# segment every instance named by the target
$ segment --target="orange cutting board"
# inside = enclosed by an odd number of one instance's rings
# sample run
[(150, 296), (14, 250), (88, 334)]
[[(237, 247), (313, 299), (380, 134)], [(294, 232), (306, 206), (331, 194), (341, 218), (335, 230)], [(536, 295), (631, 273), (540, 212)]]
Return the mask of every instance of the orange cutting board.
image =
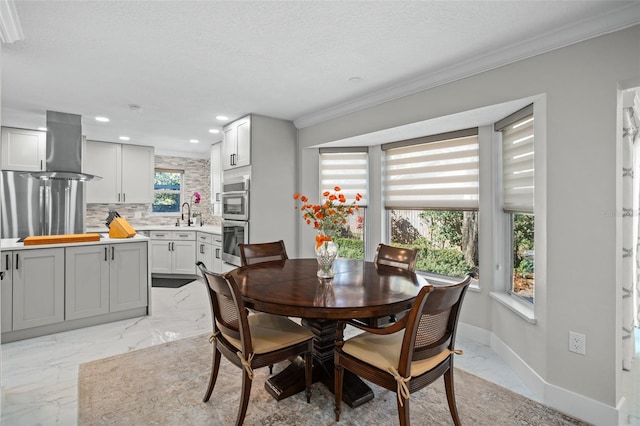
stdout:
[(72, 243), (77, 242), (85, 242), (100, 241), (100, 235), (96, 233), (90, 233), (88, 234), (69, 234), (59, 235), (37, 236), (29, 236), (24, 239), (24, 246), (31, 245), (54, 244)]

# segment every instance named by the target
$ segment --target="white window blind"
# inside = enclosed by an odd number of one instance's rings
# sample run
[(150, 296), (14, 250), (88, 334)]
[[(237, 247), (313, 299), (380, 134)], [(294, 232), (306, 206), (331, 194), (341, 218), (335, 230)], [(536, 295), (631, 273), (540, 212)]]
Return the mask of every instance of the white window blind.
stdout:
[(533, 213), (534, 209), (534, 118), (532, 112), (532, 107), (528, 107), (502, 120), (500, 126), (496, 123), (497, 130), (502, 131), (503, 149), (502, 153), (503, 161), (503, 209), (508, 212), (514, 212)]
[(436, 209), (478, 209), (478, 174), (479, 162), (477, 128), (464, 130), (383, 145), (382, 149), (385, 150), (385, 186), (384, 190), (385, 208), (394, 209), (429, 208)]
[(334, 186), (339, 186), (348, 203), (354, 202), (357, 192), (363, 196), (357, 205), (363, 207), (367, 206), (368, 180), (368, 153), (365, 149), (358, 148), (336, 151), (320, 149), (320, 195), (326, 191), (333, 192)]

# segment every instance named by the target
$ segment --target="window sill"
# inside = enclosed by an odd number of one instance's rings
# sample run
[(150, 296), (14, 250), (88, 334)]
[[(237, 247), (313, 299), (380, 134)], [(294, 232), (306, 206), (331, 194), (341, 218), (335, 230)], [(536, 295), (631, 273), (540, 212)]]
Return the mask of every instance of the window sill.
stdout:
[(490, 294), (491, 297), (516, 314), (523, 319), (531, 324), (536, 324), (533, 306), (529, 306), (525, 303), (517, 300), (513, 297), (506, 293), (492, 292)]
[[(422, 271), (418, 271), (417, 273), (427, 279), (430, 284), (437, 286), (441, 286), (452, 285), (458, 283), (462, 278), (455, 278), (437, 274), (429, 273)], [(471, 283), (468, 287), (469, 291), (477, 292), (481, 292), (479, 284), (479, 280), (472, 279)]]

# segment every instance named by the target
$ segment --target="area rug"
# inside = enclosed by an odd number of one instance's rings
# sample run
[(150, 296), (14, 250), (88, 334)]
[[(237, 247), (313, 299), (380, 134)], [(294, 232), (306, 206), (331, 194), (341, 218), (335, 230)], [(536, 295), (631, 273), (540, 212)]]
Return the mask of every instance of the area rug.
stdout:
[[(210, 401), (203, 404), (202, 399), (208, 382), (211, 354), (211, 347), (205, 334), (87, 363), (80, 365), (78, 393), (79, 425), (227, 425), (235, 423), (241, 390), (241, 371), (223, 358), (218, 379)], [(456, 368), (454, 375), (458, 409), (463, 425), (581, 425), (585, 424), (529, 399)], [(268, 367), (256, 370), (244, 425), (335, 425), (333, 395), (322, 383), (313, 384), (311, 403), (307, 404), (303, 392), (276, 403), (264, 389), (264, 383), (268, 376)], [(340, 425), (398, 425), (396, 394), (371, 384), (375, 396), (373, 400), (353, 409), (343, 403)], [(452, 425), (442, 379), (430, 386), (411, 395), (411, 420), (413, 425)], [(284, 363), (274, 366), (274, 373), (285, 367)]]
[(194, 279), (167, 278), (152, 278), (152, 287), (176, 288), (179, 288), (185, 285), (194, 281)]

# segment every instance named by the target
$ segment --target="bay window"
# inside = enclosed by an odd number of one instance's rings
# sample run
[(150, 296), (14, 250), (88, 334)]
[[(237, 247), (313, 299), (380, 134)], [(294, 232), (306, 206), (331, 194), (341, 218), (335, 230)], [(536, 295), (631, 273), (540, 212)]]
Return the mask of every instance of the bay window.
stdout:
[(509, 292), (533, 303), (535, 299), (535, 255), (534, 238), (535, 232), (534, 195), (534, 126), (533, 105), (530, 105), (495, 123), (495, 130), (502, 132), (502, 171), (503, 193), (503, 211), (507, 215), (510, 226), (509, 274), (510, 282)]
[(365, 234), (365, 223), (368, 187), (368, 147), (355, 147), (338, 149), (324, 148), (320, 149), (320, 194), (326, 191), (333, 192), (334, 187), (339, 186), (348, 203), (354, 201), (357, 193), (361, 194), (362, 198), (357, 203), (359, 210), (354, 214), (348, 217), (347, 223), (339, 229), (335, 237), (339, 250), (338, 256), (343, 258), (364, 260)]
[(388, 217), (390, 245), (419, 248), (416, 270), (449, 277), (460, 277), (471, 271), (479, 273), (478, 235), (479, 161), (478, 129), (474, 128), (386, 144), (381, 147), (384, 152), (384, 203)]

